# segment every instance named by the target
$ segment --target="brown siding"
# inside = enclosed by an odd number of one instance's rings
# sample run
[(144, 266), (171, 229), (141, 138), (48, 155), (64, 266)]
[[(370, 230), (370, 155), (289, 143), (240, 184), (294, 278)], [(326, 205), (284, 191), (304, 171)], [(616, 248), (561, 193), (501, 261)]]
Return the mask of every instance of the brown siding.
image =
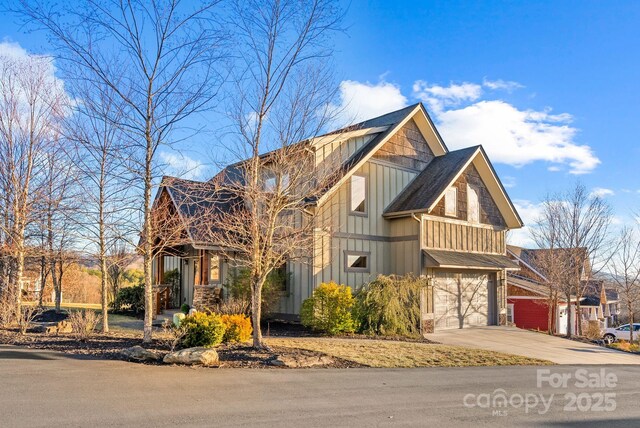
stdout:
[[(457, 189), (457, 219), (462, 220), (467, 220), (467, 184), (478, 192), (480, 207), (480, 223), (496, 226), (505, 227), (506, 223), (483, 181), (473, 163), (461, 175), (454, 184)], [(438, 216), (445, 217), (445, 213), (444, 196), (430, 214)]]
[(533, 291), (526, 290), (520, 287), (515, 286), (511, 284), (508, 284), (507, 290), (507, 294), (509, 297), (514, 296), (540, 297), (544, 297), (545, 296), (540, 296), (540, 294), (532, 292)]
[(400, 166), (418, 171), (422, 170), (434, 157), (434, 155), (415, 123), (413, 119), (408, 122), (383, 145), (373, 156), (373, 158), (389, 162)]
[(440, 249), (498, 254), (505, 254), (506, 250), (505, 243), (505, 230), (495, 230), (491, 228), (455, 222), (440, 221), (435, 219), (424, 218), (424, 222), (422, 248)]

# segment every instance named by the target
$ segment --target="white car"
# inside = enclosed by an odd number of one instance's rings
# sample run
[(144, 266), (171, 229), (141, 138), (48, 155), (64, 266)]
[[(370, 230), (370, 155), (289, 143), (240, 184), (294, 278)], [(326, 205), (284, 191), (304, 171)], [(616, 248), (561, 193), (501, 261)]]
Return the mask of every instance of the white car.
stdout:
[[(617, 340), (623, 340), (630, 341), (630, 324), (626, 324), (620, 326), (616, 328), (607, 328), (603, 337), (606, 343), (611, 343)], [(633, 337), (634, 341), (640, 340), (640, 323), (633, 323)]]

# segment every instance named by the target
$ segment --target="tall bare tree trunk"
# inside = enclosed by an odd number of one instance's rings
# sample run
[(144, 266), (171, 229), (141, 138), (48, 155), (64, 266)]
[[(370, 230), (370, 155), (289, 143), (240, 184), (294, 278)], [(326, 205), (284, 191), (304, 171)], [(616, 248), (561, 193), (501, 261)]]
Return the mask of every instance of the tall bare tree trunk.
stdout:
[(571, 295), (567, 293), (566, 297), (567, 303), (567, 330), (566, 337), (571, 339), (572, 335), (572, 321), (571, 300)]
[(253, 281), (252, 288), (253, 291), (251, 300), (252, 306), (253, 339), (253, 346), (256, 348), (264, 348), (264, 346), (261, 330), (261, 318), (262, 296), (262, 289), (265, 282), (265, 277), (261, 277)]
[(144, 241), (144, 261), (145, 305), (144, 324), (143, 343), (149, 343), (152, 341), (152, 325), (154, 313), (153, 302), (152, 266), (153, 254), (153, 242), (154, 232), (152, 226), (151, 208), (152, 178), (153, 142), (151, 126), (151, 87), (149, 93), (146, 128), (145, 130), (147, 143), (146, 150), (145, 175), (144, 180), (144, 225), (143, 229)]

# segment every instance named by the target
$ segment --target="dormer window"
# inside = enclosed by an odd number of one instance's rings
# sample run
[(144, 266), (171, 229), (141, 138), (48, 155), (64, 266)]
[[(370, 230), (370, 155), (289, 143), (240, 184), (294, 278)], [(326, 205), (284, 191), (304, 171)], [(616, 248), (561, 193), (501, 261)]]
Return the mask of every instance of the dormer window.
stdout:
[(367, 200), (366, 195), (367, 191), (366, 187), (366, 178), (363, 176), (352, 175), (350, 182), (350, 210), (352, 214), (361, 215), (366, 215), (367, 211)]
[(448, 216), (457, 217), (457, 187), (451, 187), (446, 190), (445, 196), (445, 215)]

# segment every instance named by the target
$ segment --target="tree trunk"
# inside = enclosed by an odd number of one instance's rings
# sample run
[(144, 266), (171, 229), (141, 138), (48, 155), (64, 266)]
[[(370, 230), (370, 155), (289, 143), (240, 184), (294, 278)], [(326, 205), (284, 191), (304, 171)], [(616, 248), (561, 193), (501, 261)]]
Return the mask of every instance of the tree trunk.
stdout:
[(566, 337), (571, 339), (572, 335), (572, 321), (571, 300), (571, 296), (567, 295), (567, 330)]
[(102, 333), (109, 333), (108, 312), (108, 297), (107, 274), (107, 267), (106, 258), (103, 254), (101, 257), (101, 287), (102, 293), (101, 297), (102, 303)]
[(580, 298), (576, 297), (576, 306), (577, 330), (577, 334), (578, 336), (582, 336), (582, 318), (580, 302)]
[(262, 337), (261, 328), (261, 300), (262, 288), (266, 278), (257, 278), (251, 282), (253, 282), (252, 287), (253, 292), (251, 302), (253, 330), (253, 347), (259, 349), (265, 348)]
[(56, 273), (56, 266), (57, 264), (54, 258), (51, 262), (52, 279), (55, 295), (55, 308), (56, 312), (60, 312), (61, 308), (61, 286), (58, 275)]
[(22, 290), (24, 270), (24, 248), (22, 240), (19, 245), (19, 249), (17, 253), (15, 281), (15, 301), (16, 315), (20, 321), (22, 317)]
[(629, 316), (630, 336), (630, 343), (633, 342), (634, 338), (633, 334), (634, 330), (634, 315), (632, 310), (632, 306), (629, 302), (628, 307)]

